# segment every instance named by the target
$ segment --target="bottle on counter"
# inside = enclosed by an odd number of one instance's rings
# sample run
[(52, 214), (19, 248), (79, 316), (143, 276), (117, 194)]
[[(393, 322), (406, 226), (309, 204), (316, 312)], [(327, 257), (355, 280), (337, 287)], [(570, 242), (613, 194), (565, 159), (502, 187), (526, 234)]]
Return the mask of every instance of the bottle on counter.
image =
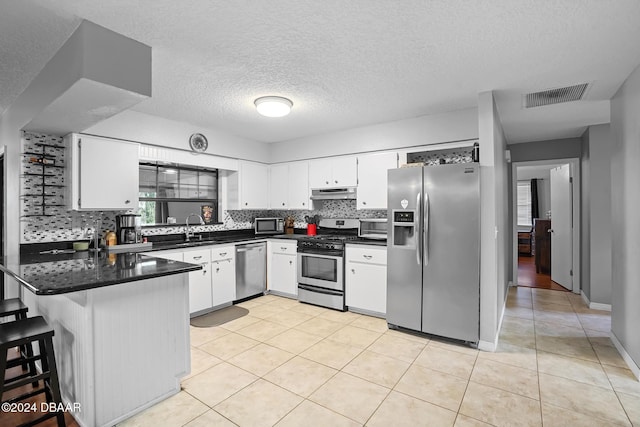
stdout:
[(117, 237), (115, 232), (108, 230), (107, 230), (105, 234), (105, 240), (106, 246), (113, 246), (117, 245)]

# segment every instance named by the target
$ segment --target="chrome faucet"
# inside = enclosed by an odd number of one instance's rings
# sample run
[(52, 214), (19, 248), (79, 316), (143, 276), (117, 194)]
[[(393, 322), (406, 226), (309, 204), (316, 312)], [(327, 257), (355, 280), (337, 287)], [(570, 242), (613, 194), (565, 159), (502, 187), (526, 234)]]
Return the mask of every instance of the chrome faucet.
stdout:
[(194, 213), (190, 213), (186, 218), (185, 223), (186, 221), (185, 234), (185, 241), (190, 241), (190, 238), (195, 236), (193, 235), (195, 235), (193, 231), (191, 231), (189, 222), (189, 218), (193, 216), (198, 217), (200, 221), (200, 225), (205, 225), (205, 223), (203, 219), (200, 215)]

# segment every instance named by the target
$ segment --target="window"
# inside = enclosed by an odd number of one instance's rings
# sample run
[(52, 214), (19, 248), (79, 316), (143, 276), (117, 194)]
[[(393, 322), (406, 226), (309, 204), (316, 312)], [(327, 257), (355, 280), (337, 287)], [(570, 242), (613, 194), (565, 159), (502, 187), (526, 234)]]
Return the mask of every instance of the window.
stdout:
[(532, 226), (532, 221), (531, 214), (532, 210), (531, 201), (531, 185), (529, 181), (518, 181), (517, 186), (517, 224), (520, 226)]
[(214, 224), (218, 222), (218, 170), (210, 169), (148, 163), (142, 163), (139, 167), (139, 207), (142, 225), (185, 224), (187, 216), (193, 213), (201, 215), (206, 224)]

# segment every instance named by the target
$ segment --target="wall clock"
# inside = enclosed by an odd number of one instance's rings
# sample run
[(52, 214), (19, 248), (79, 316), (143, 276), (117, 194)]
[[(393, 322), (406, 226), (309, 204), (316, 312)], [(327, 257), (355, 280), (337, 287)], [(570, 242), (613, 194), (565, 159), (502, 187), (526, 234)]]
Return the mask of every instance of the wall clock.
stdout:
[(199, 133), (194, 133), (196, 134), (191, 135), (189, 140), (189, 144), (192, 150), (196, 152), (205, 152), (208, 147), (208, 142), (205, 136)]

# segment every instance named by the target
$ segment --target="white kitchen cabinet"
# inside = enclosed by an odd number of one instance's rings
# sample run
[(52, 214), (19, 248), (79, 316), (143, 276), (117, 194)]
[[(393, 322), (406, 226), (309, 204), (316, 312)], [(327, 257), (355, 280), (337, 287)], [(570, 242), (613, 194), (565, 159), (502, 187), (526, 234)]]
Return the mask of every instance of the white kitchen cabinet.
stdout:
[(212, 291), (212, 307), (232, 303), (236, 298), (235, 253), (235, 246), (217, 246), (211, 249)]
[(271, 209), (309, 209), (309, 196), (308, 165), (307, 161), (276, 164), (270, 166), (269, 189), (269, 205)]
[(138, 208), (139, 178), (139, 144), (123, 141), (78, 134), (70, 134), (65, 137), (68, 162), (66, 170), (67, 194), (66, 199), (70, 210), (129, 210)]
[(345, 292), (346, 304), (350, 310), (383, 317), (386, 315), (386, 273), (387, 269), (386, 262), (386, 246), (348, 244), (345, 253)]
[(192, 315), (199, 312), (209, 309), (213, 306), (212, 295), (212, 283), (211, 258), (209, 250), (197, 250), (193, 251), (188, 251), (184, 253), (184, 262), (201, 265), (203, 269), (189, 273), (189, 310)]
[(394, 169), (398, 167), (398, 156), (396, 152), (380, 153), (362, 155), (358, 157), (358, 177), (357, 200), (357, 209), (387, 209), (387, 177), (388, 169)]
[(297, 297), (297, 241), (276, 240), (268, 241), (268, 258), (267, 262), (268, 280), (268, 290), (275, 294), (292, 297)]
[(245, 161), (239, 161), (239, 184), (240, 188), (239, 201), (239, 209), (265, 209), (269, 208), (268, 189), (269, 177), (268, 166), (260, 163)]
[(357, 165), (355, 156), (343, 156), (339, 157), (333, 157), (311, 160), (309, 162), (309, 184), (312, 189), (332, 188), (345, 187), (355, 187), (357, 184)]

